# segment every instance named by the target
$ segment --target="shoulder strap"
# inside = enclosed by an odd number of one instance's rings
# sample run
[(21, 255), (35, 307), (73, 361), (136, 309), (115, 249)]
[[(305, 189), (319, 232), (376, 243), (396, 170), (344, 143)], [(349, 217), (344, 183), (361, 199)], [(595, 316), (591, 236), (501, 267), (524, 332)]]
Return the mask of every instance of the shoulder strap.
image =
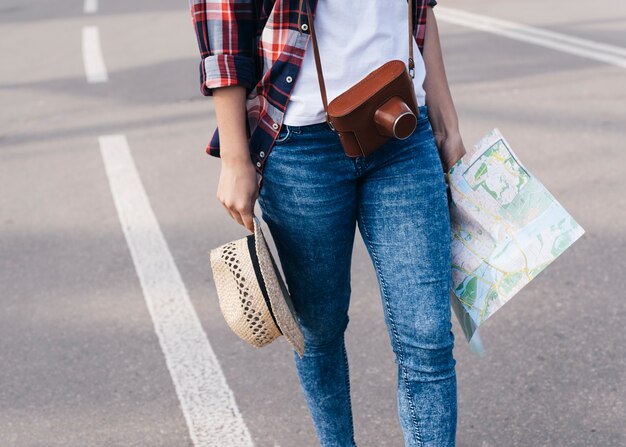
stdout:
[[(317, 41), (314, 26), (314, 22), (310, 5), (308, 0), (304, 0), (308, 19), (313, 47), (315, 63), (322, 100), (326, 116), (326, 121), (330, 123), (328, 115), (328, 111), (327, 96)], [(407, 0), (408, 6), (408, 24), (409, 46), (408, 69), (412, 79), (414, 76), (414, 61), (413, 44), (414, 40), (413, 35), (413, 10), (412, 6), (414, 0)], [(301, 16), (303, 0), (299, 0), (298, 23), (298, 30), (301, 31)]]
[(408, 26), (409, 50), (408, 67), (409, 73), (412, 79), (414, 78), (414, 60), (413, 45), (414, 41), (413, 32), (413, 8), (412, 8), (414, 0), (407, 0), (408, 6)]

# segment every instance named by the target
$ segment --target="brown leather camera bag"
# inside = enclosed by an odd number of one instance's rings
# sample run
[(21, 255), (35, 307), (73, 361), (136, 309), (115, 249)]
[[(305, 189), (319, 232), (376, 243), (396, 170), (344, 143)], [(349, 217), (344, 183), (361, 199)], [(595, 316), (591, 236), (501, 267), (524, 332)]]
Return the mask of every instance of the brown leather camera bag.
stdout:
[[(379, 67), (347, 90), (335, 98), (328, 105), (325, 86), (309, 0), (304, 0), (311, 32), (315, 62), (326, 119), (329, 125), (339, 136), (345, 152), (349, 157), (366, 156), (372, 153), (390, 138), (407, 139), (415, 129), (419, 112), (412, 79), (414, 77), (412, 1), (408, 0), (409, 53), (408, 68), (402, 60), (391, 60)], [(300, 29), (300, 15), (298, 23)]]

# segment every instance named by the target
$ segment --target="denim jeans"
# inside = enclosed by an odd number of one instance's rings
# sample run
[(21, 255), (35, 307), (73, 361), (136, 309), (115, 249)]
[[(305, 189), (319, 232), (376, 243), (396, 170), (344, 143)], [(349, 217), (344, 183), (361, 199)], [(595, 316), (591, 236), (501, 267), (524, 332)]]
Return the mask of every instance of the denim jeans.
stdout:
[(351, 260), (357, 223), (376, 272), (382, 300), (386, 325), (397, 366), (397, 408), (406, 447), (454, 447), (457, 418), (457, 389), (449, 292), (451, 284), (450, 224), (445, 180), (426, 107), (421, 106), (416, 131), (406, 140), (391, 139), (369, 156), (353, 158), (346, 156), (337, 135), (324, 123), (302, 126), (283, 126), (267, 159), (258, 200), (265, 221), (273, 238), (305, 340), (305, 351), (302, 359), (294, 352), (297, 372), (321, 447), (355, 446), (351, 403), (348, 358), (344, 341), (351, 291)]

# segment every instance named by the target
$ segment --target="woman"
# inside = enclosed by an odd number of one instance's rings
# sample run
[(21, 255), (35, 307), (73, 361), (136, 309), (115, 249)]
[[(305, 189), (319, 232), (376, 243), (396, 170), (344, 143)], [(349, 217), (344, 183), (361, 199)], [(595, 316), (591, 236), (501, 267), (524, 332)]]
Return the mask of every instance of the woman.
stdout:
[[(377, 273), (389, 336), (398, 368), (398, 411), (406, 446), (455, 446), (457, 394), (449, 293), (451, 282), (450, 227), (444, 171), (465, 153), (444, 69), (432, 1), (413, 0), (414, 87), (419, 107), (417, 129), (405, 140), (391, 139), (367, 157), (350, 158), (345, 154), (336, 133), (326, 123), (311, 46), (307, 16), (302, 0), (219, 0), (207, 1), (189, 0), (201, 55), (201, 93), (213, 96), (218, 126), (206, 152), (222, 159), (217, 197), (231, 217), (253, 232), (252, 215), (256, 198), (273, 238), (301, 326), (306, 346), (303, 359), (293, 352), (300, 382), (321, 446), (354, 446), (348, 363), (344, 340), (350, 296), (350, 264), (357, 223)], [(346, 2), (342, 0), (310, 0), (329, 102), (381, 64), (393, 59), (407, 60), (409, 46), (407, 2), (399, 0), (371, 0), (367, 2)]]

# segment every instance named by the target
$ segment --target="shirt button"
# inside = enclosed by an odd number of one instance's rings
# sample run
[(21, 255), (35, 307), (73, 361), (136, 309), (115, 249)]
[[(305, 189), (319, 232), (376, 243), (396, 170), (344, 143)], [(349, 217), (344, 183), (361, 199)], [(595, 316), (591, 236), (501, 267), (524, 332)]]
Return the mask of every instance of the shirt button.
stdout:
[(304, 31), (307, 31), (308, 29), (308, 24), (305, 23), (301, 25), (301, 29)]
[(276, 130), (280, 127), (279, 126), (278, 123), (273, 123), (272, 126), (273, 129)]
[(293, 79), (291, 76), (287, 76), (286, 78), (286, 82), (288, 83), (292, 83)]
[(261, 167), (261, 163), (259, 160), (256, 164), (257, 167)]
[(265, 156), (265, 152), (263, 151), (261, 151), (259, 155), (261, 156), (259, 157), (264, 157)]

